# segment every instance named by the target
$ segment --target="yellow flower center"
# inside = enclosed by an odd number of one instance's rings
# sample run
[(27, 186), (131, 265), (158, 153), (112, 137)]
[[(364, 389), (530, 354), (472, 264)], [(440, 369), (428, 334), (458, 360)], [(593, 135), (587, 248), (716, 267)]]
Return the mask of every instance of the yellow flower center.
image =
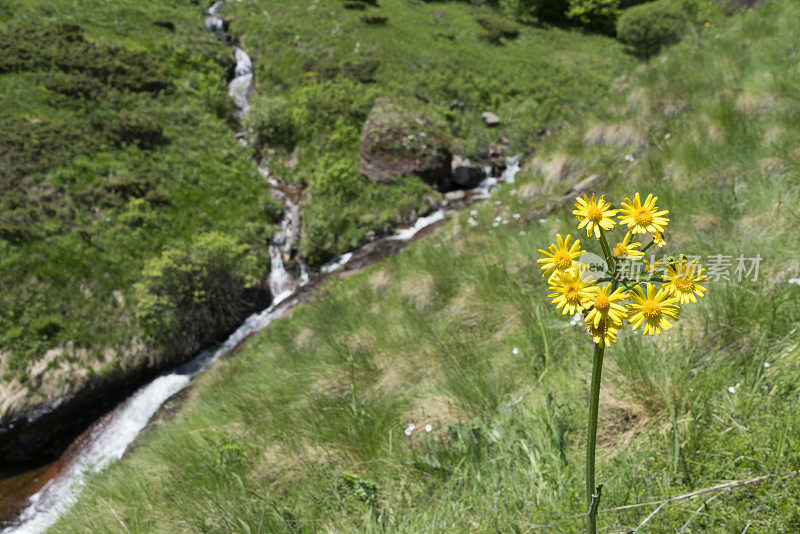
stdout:
[(610, 307), (610, 301), (608, 297), (604, 294), (598, 294), (595, 298), (594, 305), (597, 310), (601, 312), (607, 312)]
[(649, 319), (657, 317), (661, 315), (661, 307), (658, 301), (647, 299), (649, 300), (644, 300), (641, 306), (642, 314)]
[(628, 254), (628, 247), (622, 244), (623, 243), (619, 243), (614, 247), (613, 251), (613, 255), (616, 257), (620, 257), (624, 256)]
[(673, 279), (673, 283), (677, 289), (684, 293), (689, 292), (694, 288), (694, 282), (686, 276), (683, 276), (678, 276)]
[(586, 217), (589, 221), (594, 223), (598, 223), (602, 220), (603, 216), (602, 211), (596, 206), (592, 206), (588, 208)]
[(568, 251), (560, 250), (554, 254), (553, 262), (557, 269), (561, 270), (565, 270), (571, 267), (572, 262), (572, 258)]
[(581, 287), (577, 282), (572, 282), (565, 285), (564, 291), (564, 295), (566, 299), (570, 301), (574, 301), (578, 300), (578, 296), (581, 289)]
[(634, 219), (637, 225), (644, 227), (650, 226), (653, 221), (653, 215), (647, 208), (641, 207), (636, 211), (634, 215)]

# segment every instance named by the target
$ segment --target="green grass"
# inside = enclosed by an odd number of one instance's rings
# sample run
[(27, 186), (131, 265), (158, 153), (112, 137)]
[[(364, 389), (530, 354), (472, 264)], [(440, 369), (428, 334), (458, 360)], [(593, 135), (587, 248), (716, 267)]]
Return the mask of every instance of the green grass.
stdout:
[[(3, 348), (2, 380), (53, 395), (80, 378), (72, 375), (76, 368), (102, 374), (154, 357), (136, 340), (142, 333), (131, 312), (135, 298), (132, 287), (147, 259), (159, 255), (163, 245), (182, 247), (203, 231), (217, 230), (249, 245), (260, 266), (252, 274), (263, 276), (268, 269), (267, 240), (281, 208), (270, 200), (248, 150), (236, 143), (227, 110), (226, 78), (229, 52), (203, 29), (200, 9), (186, 2), (152, 6), (134, 2), (29, 2), (5, 2), (0, 10), (4, 56), (0, 77), (0, 120), (4, 150), (0, 178), (4, 191), (0, 207), (0, 344)], [(39, 376), (28, 382), (30, 366), (52, 348), (59, 348), (44, 384)], [(167, 20), (174, 24), (172, 31), (157, 23)]]
[[(202, 28), (203, 6), (185, 2), (22, 1), (0, 5), (4, 58), (0, 75), (0, 145), (4, 146), (0, 183), (5, 190), (0, 205), (0, 342), (4, 357), (0, 367), (3, 389), (50, 399), (89, 380), (161, 358), (164, 346), (143, 344), (146, 337), (135, 317), (136, 286), (145, 263), (166, 248), (186, 248), (199, 235), (214, 229), (250, 246), (254, 260), (251, 281), (264, 277), (269, 268), (266, 247), (279, 212), (252, 160), (253, 148), (240, 147), (233, 134), (244, 127), (279, 179), (306, 187), (297, 253), (314, 265), (428, 211), (441, 197), (413, 175), (388, 186), (374, 184), (359, 174), (358, 144), (364, 122), (376, 97), (402, 98), (445, 126), (448, 146), (451, 150), (475, 157), (507, 136), (513, 151), (526, 151), (540, 134), (584, 113), (607, 92), (613, 79), (634, 64), (613, 39), (564, 30), (521, 27), (486, 7), (457, 3), (418, 5), (388, 0), (365, 11), (345, 9), (342, 1), (324, 0), (309, 7), (292, 2), (231, 2), (223, 11), (244, 48), (254, 57), (257, 85), (250, 114), (241, 125), (232, 120), (224, 85), (232, 62), (230, 51)], [(498, 130), (483, 127), (480, 112), (495, 110), (505, 123)], [(364, 13), (387, 15), (386, 24), (365, 24), (360, 18)], [(483, 37), (487, 21), (504, 32), (492, 43)], [(70, 32), (85, 33), (85, 43), (76, 42)], [(63, 24), (78, 24), (79, 30), (64, 29)], [(40, 372), (45, 359), (50, 370)]]
[[(624, 53), (620, 44), (606, 37), (558, 29), (521, 26), (486, 7), (457, 2), (412, 4), (403, 0), (386, 0), (366, 10), (347, 9), (341, 0), (325, 0), (307, 5), (289, 1), (232, 3), (223, 11), (231, 19), (230, 28), (253, 58), (258, 84), (252, 112), (254, 126), (277, 119), (265, 109), (281, 108), (284, 121), (294, 125), (294, 133), (285, 132), (271, 143), (254, 140), (280, 179), (312, 187), (333, 159), (352, 169), (351, 187), (363, 192), (346, 218), (336, 211), (315, 209), (313, 197), (306, 213), (300, 253), (315, 264), (360, 242), (372, 232), (385, 232), (390, 223), (398, 224), (429, 208), (433, 199), (419, 194), (413, 179), (396, 186), (414, 210), (386, 209), (397, 192), (370, 182), (359, 174), (359, 142), (365, 119), (377, 97), (410, 103), (419, 117), (444, 124), (449, 150), (476, 159), (505, 138), (513, 151), (526, 152), (540, 135), (565, 121), (576, 119), (602, 99), (614, 79), (634, 64)], [(340, 239), (336, 246), (313, 231), (316, 227), (344, 225), (352, 239)], [(479, 116), (486, 110), (496, 112), (504, 123), (499, 129), (487, 128)], [(361, 18), (366, 13), (389, 17), (384, 25), (365, 24)], [(497, 34), (488, 40), (486, 32)]]
[[(557, 209), (540, 222), (536, 210), (591, 173), (603, 178), (601, 191), (616, 202), (636, 191), (655, 193), (670, 215), (667, 252), (763, 256), (758, 281), (715, 281), (698, 305), (686, 307), (671, 334), (652, 339), (628, 331), (607, 353), (600, 412), (598, 479), (606, 482), (602, 509), (650, 501), (732, 480), (800, 470), (800, 401), (799, 288), (786, 280), (798, 276), (798, 127), (796, 24), (800, 11), (791, 1), (774, 1), (698, 33), (619, 83), (609, 106), (547, 140), (515, 184), (505, 185), (473, 215), (464, 212), (439, 232), (365, 272), (324, 286), (317, 301), (296, 309), (202, 376), (170, 415), (146, 431), (128, 456), (92, 479), (76, 507), (53, 528), (53, 532), (133, 532), (458, 531), (537, 532), (543, 524), (558, 532), (581, 532), (583, 449), (591, 347), (581, 329), (573, 326), (548, 303), (536, 260), (556, 232), (576, 232), (569, 209)], [(694, 518), (691, 514), (713, 495), (674, 503), (661, 510), (641, 532), (677, 532), (691, 517), (689, 532), (796, 532), (800, 526), (800, 474), (718, 493)], [(601, 513), (598, 522), (603, 532), (630, 531), (652, 510), (653, 506)], [(530, 223), (518, 223), (513, 213), (536, 216)], [(539, 386), (519, 403), (510, 405), (542, 378)], [(410, 437), (402, 432), (411, 421), (417, 425)]]

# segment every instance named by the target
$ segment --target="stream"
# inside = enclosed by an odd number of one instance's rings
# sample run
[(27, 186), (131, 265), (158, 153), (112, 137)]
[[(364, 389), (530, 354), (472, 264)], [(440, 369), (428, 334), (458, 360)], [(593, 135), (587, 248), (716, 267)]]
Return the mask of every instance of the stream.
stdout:
[[(280, 227), (269, 246), (271, 263), (268, 282), (274, 300), (268, 308), (251, 316), (219, 346), (201, 351), (191, 360), (152, 380), (94, 423), (75, 440), (58, 461), (35, 471), (45, 482), (37, 487), (12, 525), (5, 528), (0, 534), (28, 534), (44, 532), (75, 504), (87, 477), (120, 458), (164, 403), (191, 383), (192, 379), (235, 348), (249, 336), (263, 329), (297, 305), (311, 301), (315, 290), (323, 280), (346, 267), (355, 272), (398, 252), (410, 242), (429, 231), (455, 212), (454, 208), (487, 198), (498, 182), (512, 182), (520, 168), (518, 155), (506, 158), (506, 168), (500, 177), (493, 177), (490, 168), (485, 170), (486, 177), (478, 187), (467, 191), (448, 203), (448, 212), (439, 209), (417, 219), (413, 226), (397, 229), (394, 233), (374, 240), (353, 251), (333, 258), (315, 273), (311, 273), (299, 257), (293, 260), (299, 264), (300, 276), (293, 276), (286, 268), (285, 262), (290, 259), (300, 226), (299, 204), (304, 193), (298, 188), (282, 183), (272, 176), (266, 162), (258, 162), (260, 171), (276, 197), (282, 201), (283, 211)], [(229, 82), (228, 93), (235, 103), (237, 116), (242, 117), (249, 107), (249, 96), (253, 89), (254, 77), (251, 59), (241, 47), (230, 45), (236, 61), (233, 79)], [(226, 38), (227, 31), (220, 11), (226, 2), (217, 1), (205, 12), (205, 27), (218, 39)]]

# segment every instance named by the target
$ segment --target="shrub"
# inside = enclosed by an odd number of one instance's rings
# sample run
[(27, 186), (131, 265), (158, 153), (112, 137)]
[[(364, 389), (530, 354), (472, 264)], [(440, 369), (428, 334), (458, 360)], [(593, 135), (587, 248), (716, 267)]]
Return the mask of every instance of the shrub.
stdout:
[(364, 14), (359, 18), (363, 23), (373, 25), (384, 25), (388, 20), (388, 16), (379, 14)]
[(659, 52), (662, 47), (680, 41), (689, 22), (689, 15), (680, 3), (672, 0), (658, 0), (653, 2), (626, 9), (619, 18), (617, 22), (617, 37), (620, 41), (629, 46), (635, 54), (644, 57), (649, 57)]
[(584, 26), (593, 30), (609, 34), (613, 34), (615, 29), (615, 24), (620, 12), (619, 0), (570, 0), (568, 9), (566, 13), (567, 18), (578, 21)]
[(83, 100), (96, 100), (105, 93), (105, 89), (102, 83), (93, 77), (82, 73), (67, 73), (57, 72), (55, 73), (48, 73), (43, 81), (44, 87), (53, 92), (62, 94), (68, 97)]
[(518, 37), (520, 30), (519, 24), (505, 17), (489, 14), (483, 14), (475, 17), (476, 22), (486, 30), (480, 37), (494, 43), (499, 43), (501, 38), (507, 38), (512, 39)]
[(148, 52), (137, 52), (106, 45), (100, 45), (83, 40), (83, 31), (79, 26), (63, 23), (20, 23), (0, 31), (0, 72), (27, 70), (47, 70), (56, 69), (70, 73), (82, 73), (121, 90), (157, 93), (171, 86), (171, 77), (156, 55)]
[(246, 286), (246, 276), (248, 272), (248, 246), (240, 244), (232, 237), (216, 232), (198, 235), (187, 247), (167, 247), (159, 257), (149, 259), (141, 273), (141, 281), (135, 284), (136, 304), (136, 315), (145, 334), (152, 343), (173, 347), (188, 344), (201, 345), (212, 341), (210, 332), (218, 329), (240, 315), (244, 306), (242, 296)]
[(539, 21), (558, 22), (563, 22), (565, 18), (564, 14), (568, 7), (568, 0), (499, 0), (500, 11), (518, 21), (528, 24)]
[(347, 9), (363, 10), (370, 6), (374, 7), (378, 6), (378, 0), (344, 0), (343, 6)]
[(256, 147), (260, 149), (266, 147), (292, 149), (296, 143), (297, 131), (287, 101), (280, 97), (261, 97), (252, 101), (252, 107), (246, 118), (246, 126), (252, 133)]
[(164, 142), (163, 127), (155, 118), (134, 114), (126, 113), (120, 115), (105, 126), (110, 140), (117, 146), (122, 146), (128, 144), (133, 144), (144, 149), (150, 149)]
[(310, 72), (315, 72), (320, 80), (332, 80), (340, 76), (346, 77), (364, 83), (371, 83), (375, 81), (374, 74), (380, 64), (379, 60), (372, 58), (368, 58), (356, 61), (347, 60), (343, 61), (326, 57), (319, 60), (313, 60), (306, 62), (305, 69)]

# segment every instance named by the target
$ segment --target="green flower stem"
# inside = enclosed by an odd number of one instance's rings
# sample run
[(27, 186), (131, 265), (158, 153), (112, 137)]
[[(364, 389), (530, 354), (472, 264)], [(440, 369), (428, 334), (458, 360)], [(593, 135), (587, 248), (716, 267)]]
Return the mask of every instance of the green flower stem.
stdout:
[(642, 253), (646, 252), (649, 248), (650, 249), (655, 242), (655, 239), (654, 239), (649, 243), (642, 249), (641, 250)]
[(588, 513), (587, 528), (587, 534), (596, 534), (596, 518), (599, 502), (599, 487), (597, 496), (595, 498), (595, 455), (598, 413), (600, 386), (602, 371), (605, 344), (595, 344), (589, 404), (589, 414), (586, 453), (586, 489)]
[(616, 263), (611, 250), (609, 243), (605, 234), (605, 232), (601, 227), (600, 232), (601, 232), (599, 241), (603, 250), (606, 262), (612, 275), (616, 273)]

